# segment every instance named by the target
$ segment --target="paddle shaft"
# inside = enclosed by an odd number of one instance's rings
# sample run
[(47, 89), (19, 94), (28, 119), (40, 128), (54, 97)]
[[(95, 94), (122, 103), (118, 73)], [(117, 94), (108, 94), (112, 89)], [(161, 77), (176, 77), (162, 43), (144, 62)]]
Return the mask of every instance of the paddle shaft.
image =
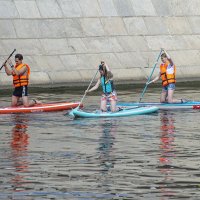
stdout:
[(16, 50), (15, 48), (13, 51), (2, 65), (0, 69), (0, 71), (3, 67), (11, 57)]
[[(154, 64), (154, 66), (149, 77), (148, 76), (148, 80), (147, 83), (149, 83), (153, 74), (156, 67), (159, 59), (161, 55), (163, 50), (161, 49), (156, 61)], [(148, 86), (148, 85), (149, 84), (145, 84), (145, 86), (143, 90), (143, 91), (140, 96), (139, 103), (140, 103), (145, 93)]]
[[(97, 70), (89, 85), (87, 89), (88, 90), (93, 82), (99, 70)], [(78, 110), (83, 101), (86, 95), (86, 92), (85, 92), (77, 108)]]

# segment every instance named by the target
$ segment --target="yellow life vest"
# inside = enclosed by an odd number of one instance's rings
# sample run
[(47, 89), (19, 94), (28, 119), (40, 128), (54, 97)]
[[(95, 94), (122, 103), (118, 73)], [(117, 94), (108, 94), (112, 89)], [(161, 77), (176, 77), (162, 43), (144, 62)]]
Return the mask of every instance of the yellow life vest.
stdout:
[(176, 82), (175, 75), (176, 71), (176, 67), (175, 65), (171, 66), (169, 62), (165, 62), (167, 63), (162, 63), (160, 66), (160, 73), (162, 81), (162, 85), (165, 86), (166, 86), (171, 83), (175, 83)]
[(28, 70), (24, 74), (20, 75), (16, 75), (14, 72), (13, 77), (13, 83), (14, 87), (16, 87), (25, 86), (29, 84), (30, 68), (27, 64), (21, 63), (23, 64), (17, 65), (15, 65), (15, 68), (18, 72), (22, 67), (26, 66)]

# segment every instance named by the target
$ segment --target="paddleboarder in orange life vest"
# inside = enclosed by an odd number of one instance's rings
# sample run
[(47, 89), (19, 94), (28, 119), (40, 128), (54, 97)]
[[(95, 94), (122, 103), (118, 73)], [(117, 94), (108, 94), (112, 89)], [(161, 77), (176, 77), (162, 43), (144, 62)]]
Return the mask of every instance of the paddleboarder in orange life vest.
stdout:
[(150, 84), (155, 82), (161, 78), (162, 80), (162, 91), (160, 99), (161, 104), (162, 103), (182, 103), (186, 101), (186, 100), (181, 99), (179, 100), (173, 98), (174, 90), (175, 92), (176, 74), (176, 67), (173, 62), (171, 58), (167, 52), (163, 49), (162, 48), (163, 52), (161, 55), (161, 60), (162, 62), (160, 66), (160, 70), (159, 75), (149, 82), (146, 84)]
[[(29, 101), (28, 96), (28, 88), (30, 72), (30, 68), (27, 64), (23, 63), (22, 64), (23, 58), (22, 54), (16, 54), (15, 57), (15, 66), (13, 65), (11, 60), (9, 58), (8, 63), (10, 65), (11, 69), (5, 64), (4, 67), (5, 67), (5, 71), (8, 76), (12, 75), (13, 77), (13, 83), (14, 89), (12, 97), (12, 101), (11, 106), (17, 106), (22, 104), (26, 107), (34, 106), (33, 105), (41, 103), (37, 100), (34, 99), (34, 100)], [(18, 101), (21, 97), (22, 99), (22, 103)]]

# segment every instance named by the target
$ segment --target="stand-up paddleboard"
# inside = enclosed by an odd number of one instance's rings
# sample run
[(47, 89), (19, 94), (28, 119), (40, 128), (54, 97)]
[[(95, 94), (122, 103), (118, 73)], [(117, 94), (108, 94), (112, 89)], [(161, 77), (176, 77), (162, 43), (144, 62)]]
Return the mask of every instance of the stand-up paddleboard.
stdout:
[[(19, 113), (28, 113), (43, 112), (47, 112), (60, 111), (72, 109), (76, 108), (79, 104), (79, 102), (57, 102), (53, 103), (47, 103), (37, 104), (33, 106), (29, 107), (20, 106), (16, 107), (8, 107), (0, 108), (0, 114), (4, 114)], [(81, 107), (83, 106), (81, 103)]]
[(155, 106), (162, 110), (177, 109), (200, 109), (200, 102), (192, 101), (187, 101), (189, 102), (179, 103), (159, 103), (153, 102), (141, 103), (143, 102), (139, 103), (138, 102), (126, 103), (118, 103), (117, 106), (124, 107), (141, 106)]
[(117, 112), (102, 112), (98, 111), (92, 112), (85, 112), (82, 110), (78, 109), (74, 109), (71, 111), (70, 111), (69, 115), (74, 117), (75, 118), (98, 118), (115, 117), (121, 117), (135, 115), (147, 114), (155, 112), (160, 108), (153, 106), (150, 107), (139, 107), (124, 109)]

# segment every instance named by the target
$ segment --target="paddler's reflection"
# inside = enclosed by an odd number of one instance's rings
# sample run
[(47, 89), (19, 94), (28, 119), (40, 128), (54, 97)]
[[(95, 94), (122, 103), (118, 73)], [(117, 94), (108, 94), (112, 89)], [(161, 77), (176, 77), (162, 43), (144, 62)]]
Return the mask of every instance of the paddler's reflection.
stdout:
[(160, 163), (160, 172), (164, 179), (162, 182), (163, 184), (160, 185), (160, 188), (163, 194), (162, 200), (165, 200), (165, 197), (172, 196), (174, 195), (174, 191), (173, 193), (168, 187), (168, 183), (173, 182), (173, 159), (175, 156), (175, 119), (172, 112), (171, 114), (170, 111), (164, 111), (160, 113), (161, 118), (161, 122), (160, 131), (161, 129), (160, 136), (160, 149), (161, 155), (159, 159)]
[(28, 153), (29, 137), (28, 132), (27, 134), (28, 124), (28, 118), (23, 115), (14, 115), (13, 118), (14, 127), (13, 127), (12, 131), (11, 148), (12, 157), (13, 163), (13, 167), (15, 170), (15, 175), (12, 179), (12, 183), (15, 191), (16, 190), (19, 191), (19, 187), (21, 190), (23, 187), (24, 177), (24, 173), (28, 171), (29, 163), (27, 160)]
[(108, 120), (108, 121), (105, 120), (102, 124), (102, 135), (99, 140), (99, 149), (98, 147), (99, 153), (99, 157), (100, 165), (102, 168), (102, 173), (106, 173), (110, 170), (109, 169), (114, 167), (115, 157), (113, 151), (113, 147), (117, 130), (118, 125), (118, 121), (112, 121)]
[(165, 164), (171, 164), (172, 160), (172, 159), (174, 156), (174, 148), (175, 148), (174, 144), (175, 136), (174, 138), (175, 131), (175, 127), (174, 122), (175, 124), (175, 120), (173, 117), (173, 113), (170, 113), (167, 111), (159, 114), (161, 114), (161, 133), (160, 142), (161, 140), (160, 148), (161, 152), (160, 163)]

